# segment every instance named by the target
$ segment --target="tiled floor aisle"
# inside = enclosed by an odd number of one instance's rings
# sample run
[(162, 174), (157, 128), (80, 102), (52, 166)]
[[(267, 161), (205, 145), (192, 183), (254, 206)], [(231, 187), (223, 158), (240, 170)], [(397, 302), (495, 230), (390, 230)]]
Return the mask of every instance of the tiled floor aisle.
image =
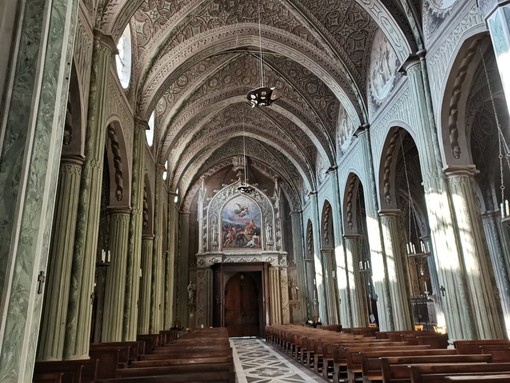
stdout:
[(269, 346), (262, 339), (248, 338), (229, 338), (233, 349), (234, 361), (238, 383), (284, 383), (307, 382), (323, 383), (327, 382), (320, 377), (285, 355), (279, 353)]

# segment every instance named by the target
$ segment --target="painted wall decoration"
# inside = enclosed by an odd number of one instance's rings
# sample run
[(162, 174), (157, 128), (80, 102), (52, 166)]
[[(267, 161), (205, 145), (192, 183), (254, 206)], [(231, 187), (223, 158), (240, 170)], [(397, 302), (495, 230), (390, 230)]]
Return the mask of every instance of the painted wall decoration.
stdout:
[(253, 248), (261, 248), (261, 214), (260, 207), (251, 199), (244, 196), (239, 196), (226, 203), (221, 214), (223, 237), (223, 249)]
[(375, 34), (372, 50), (370, 69), (370, 92), (374, 101), (378, 105), (380, 105), (388, 95), (392, 89), (394, 85), (396, 75), (396, 71), (398, 67), (398, 61), (394, 51), (383, 32), (380, 30)]

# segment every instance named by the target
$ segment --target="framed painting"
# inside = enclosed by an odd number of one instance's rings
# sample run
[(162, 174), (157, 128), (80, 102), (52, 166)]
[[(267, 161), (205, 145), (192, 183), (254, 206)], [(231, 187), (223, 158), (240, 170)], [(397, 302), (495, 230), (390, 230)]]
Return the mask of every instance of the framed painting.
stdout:
[(261, 219), (261, 214), (260, 207), (252, 200), (244, 196), (240, 196), (231, 200), (225, 204), (221, 215), (222, 219), (223, 245), (223, 249), (238, 249), (261, 248), (261, 239), (260, 235)]

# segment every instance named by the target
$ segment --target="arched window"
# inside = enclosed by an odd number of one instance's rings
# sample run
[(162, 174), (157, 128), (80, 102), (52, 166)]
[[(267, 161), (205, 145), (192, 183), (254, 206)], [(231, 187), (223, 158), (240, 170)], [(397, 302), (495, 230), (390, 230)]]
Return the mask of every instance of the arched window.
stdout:
[(155, 113), (153, 111), (148, 122), (149, 129), (147, 130), (146, 131), (146, 138), (149, 146), (152, 146), (153, 144), (154, 132), (155, 117)]
[(132, 57), (131, 52), (131, 33), (129, 24), (128, 24), (118, 42), (117, 47), (118, 53), (116, 56), (116, 62), (117, 72), (121, 85), (126, 89), (129, 85), (131, 73), (131, 61)]

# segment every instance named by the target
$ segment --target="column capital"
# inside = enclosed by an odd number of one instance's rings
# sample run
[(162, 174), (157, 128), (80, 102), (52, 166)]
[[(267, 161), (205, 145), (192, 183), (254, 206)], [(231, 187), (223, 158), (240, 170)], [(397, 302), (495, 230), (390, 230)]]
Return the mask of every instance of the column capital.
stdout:
[(479, 173), (479, 171), (477, 170), (475, 165), (448, 165), (447, 167), (443, 168), (443, 170), (445, 174), (448, 178), (453, 177), (463, 176), (472, 177)]
[(359, 239), (363, 237), (361, 234), (355, 233), (350, 233), (346, 234), (343, 234), (343, 237), (346, 239)]
[(147, 234), (143, 233), (145, 234), (142, 234), (142, 240), (152, 240), (154, 239), (154, 235), (153, 233)]
[(130, 207), (122, 206), (108, 206), (107, 209), (108, 214), (130, 214), (132, 209)]
[(150, 128), (147, 120), (141, 118), (137, 116), (135, 116), (134, 119), (135, 126), (140, 128), (142, 130), (150, 130)]
[(370, 130), (370, 124), (367, 123), (365, 124), (360, 125), (354, 133), (355, 138), (356, 137), (359, 137), (366, 133)]
[(420, 64), (420, 60), (424, 59), (426, 55), (426, 50), (420, 50), (418, 51), (410, 54), (407, 59), (403, 62), (398, 70), (398, 71), (404, 73), (402, 74), (407, 75), (407, 72), (411, 69)]
[(380, 217), (397, 217), (401, 216), (402, 213), (400, 209), (380, 209), (378, 213)]
[(112, 53), (117, 54), (117, 48), (114, 40), (112, 36), (110, 35), (105, 34), (101, 31), (96, 29), (95, 31), (94, 29), (94, 40), (111, 51)]
[(84, 164), (85, 160), (85, 157), (81, 155), (63, 155), (61, 158), (61, 163), (64, 164), (72, 165), (76, 165), (80, 166)]

